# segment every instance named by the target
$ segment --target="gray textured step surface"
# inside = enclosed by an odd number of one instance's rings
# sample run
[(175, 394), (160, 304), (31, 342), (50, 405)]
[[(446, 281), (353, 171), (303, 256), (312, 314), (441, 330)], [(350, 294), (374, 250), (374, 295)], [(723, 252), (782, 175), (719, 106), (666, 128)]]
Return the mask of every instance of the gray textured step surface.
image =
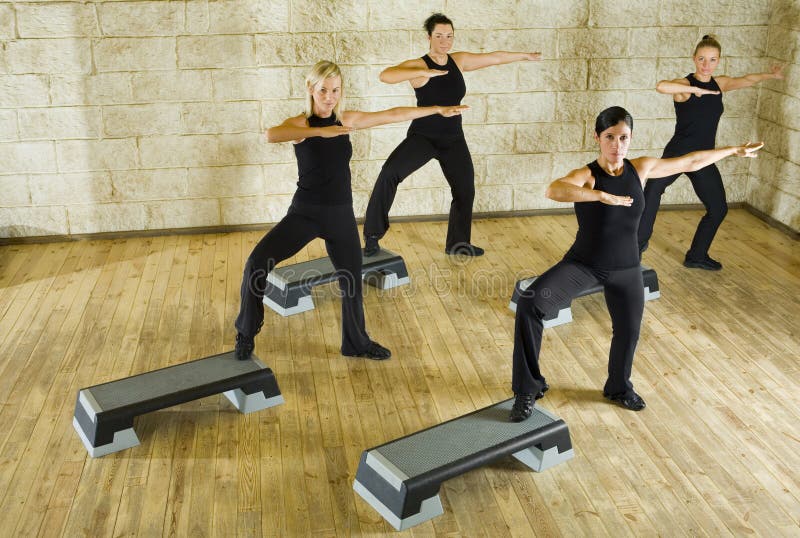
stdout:
[[(313, 309), (314, 305), (311, 293), (312, 287), (332, 282), (337, 278), (336, 270), (328, 257), (321, 258), (281, 267), (277, 267), (267, 275), (267, 281), (263, 302), (272, 310), (284, 316), (296, 314)], [(410, 281), (405, 264), (401, 256), (385, 249), (381, 250), (373, 256), (362, 258), (362, 278), (366, 283), (381, 289), (387, 289), (406, 284)]]
[(513, 398), (363, 452), (354, 484), (355, 491), (398, 530), (405, 529), (442, 514), (442, 507), (438, 492), (442, 482), (508, 455), (512, 455), (537, 472), (572, 458), (574, 454), (567, 426), (564, 422), (537, 405), (529, 420), (517, 423), (509, 422), (508, 418)]
[(81, 389), (78, 393), (73, 420), (73, 425), (87, 450), (94, 458), (138, 445), (139, 441), (133, 429), (134, 417), (157, 410), (222, 392), (241, 412), (247, 413), (284, 403), (272, 371), (254, 356), (249, 360), (238, 361), (232, 351)]

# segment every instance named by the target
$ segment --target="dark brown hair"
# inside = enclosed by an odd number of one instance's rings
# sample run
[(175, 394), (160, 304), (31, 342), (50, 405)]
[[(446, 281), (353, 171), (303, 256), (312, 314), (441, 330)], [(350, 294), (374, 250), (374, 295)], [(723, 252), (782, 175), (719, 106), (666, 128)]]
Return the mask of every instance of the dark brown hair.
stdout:
[(434, 29), (437, 24), (442, 24), (449, 25), (454, 28), (452, 21), (448, 17), (441, 13), (435, 13), (426, 19), (424, 23), (424, 27), (430, 37)]
[(624, 108), (617, 106), (613, 106), (604, 110), (597, 116), (595, 124), (595, 131), (598, 136), (607, 129), (616, 125), (621, 122), (625, 122), (632, 131), (633, 129), (633, 118)]

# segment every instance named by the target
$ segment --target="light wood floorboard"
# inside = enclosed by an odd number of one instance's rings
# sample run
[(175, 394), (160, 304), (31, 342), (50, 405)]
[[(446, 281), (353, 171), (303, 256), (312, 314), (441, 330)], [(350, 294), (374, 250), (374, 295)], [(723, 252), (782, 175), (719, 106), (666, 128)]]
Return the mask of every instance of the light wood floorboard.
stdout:
[[(0, 536), (376, 536), (396, 532), (351, 489), (361, 451), (510, 397), (514, 317), (507, 307), (515, 280), (540, 273), (558, 261), (575, 236), (573, 215), (481, 219), (474, 224), (473, 242), (488, 249), (485, 257), (463, 260), (444, 255), (445, 222), (395, 223), (382, 245), (403, 254), (412, 284), (383, 292), (365, 285), (367, 328), (373, 338), (393, 350), (393, 358), (382, 363), (340, 356), (340, 304), (333, 284), (313, 289), (315, 310), (284, 319), (268, 309), (255, 351), (274, 370), (286, 404), (244, 416), (218, 395), (138, 417), (134, 425), (142, 445), (101, 458), (89, 458), (71, 425), (78, 389), (232, 349), (244, 259), (263, 234), (256, 231), (3, 246), (0, 255)], [(602, 295), (584, 297), (573, 302), (573, 323), (545, 330), (541, 361), (551, 389), (539, 403), (567, 421), (577, 457), (544, 473), (533, 473), (510, 457), (446, 482), (440, 492), (445, 514), (403, 533), (418, 536), (799, 536), (800, 524), (800, 249), (796, 241), (742, 210), (732, 210), (723, 225), (710, 253), (726, 266), (716, 273), (685, 269), (681, 263), (700, 213), (696, 211), (663, 211), (643, 262), (657, 269), (662, 297), (647, 303), (632, 380), (649, 407), (637, 414), (607, 403), (601, 395), (612, 328)], [(324, 244), (315, 240), (285, 264), (325, 256)]]

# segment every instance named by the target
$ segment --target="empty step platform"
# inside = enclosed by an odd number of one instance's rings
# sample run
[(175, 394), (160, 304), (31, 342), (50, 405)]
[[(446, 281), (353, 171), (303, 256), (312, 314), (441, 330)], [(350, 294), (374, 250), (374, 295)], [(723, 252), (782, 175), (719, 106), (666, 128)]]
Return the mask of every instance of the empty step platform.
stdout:
[(513, 398), (363, 452), (354, 483), (354, 490), (397, 530), (406, 529), (442, 514), (443, 510), (438, 493), (442, 482), (510, 454), (535, 471), (541, 471), (572, 458), (574, 454), (568, 429), (565, 422), (537, 405), (528, 420), (517, 423), (509, 422), (508, 418), (513, 402)]
[(92, 457), (102, 456), (138, 445), (140, 441), (133, 429), (134, 417), (171, 406), (219, 393), (223, 393), (239, 411), (247, 414), (283, 403), (283, 399), (272, 371), (254, 356), (249, 360), (241, 361), (236, 359), (233, 351), (97, 385), (79, 390), (72, 424)]
[[(313, 309), (314, 305), (311, 294), (311, 288), (337, 280), (336, 270), (328, 257), (317, 259), (273, 269), (267, 276), (267, 282), (263, 301), (268, 307), (284, 316), (296, 314)], [(401, 256), (382, 248), (376, 255), (362, 258), (362, 279), (367, 283), (381, 289), (387, 289), (406, 284), (410, 281), (405, 264)]]
[[(645, 266), (641, 266), (643, 279), (645, 301), (653, 300), (659, 298), (660, 294), (657, 274), (653, 269)], [(564, 304), (554, 316), (544, 319), (543, 324), (545, 328), (551, 327), (571, 322), (573, 320), (571, 311), (570, 304)], [(510, 302), (509, 307), (512, 311), (516, 312), (518, 301), (521, 295), (538, 277), (534, 276), (517, 282)], [(599, 283), (580, 294), (579, 297), (601, 292), (603, 291), (603, 287)]]

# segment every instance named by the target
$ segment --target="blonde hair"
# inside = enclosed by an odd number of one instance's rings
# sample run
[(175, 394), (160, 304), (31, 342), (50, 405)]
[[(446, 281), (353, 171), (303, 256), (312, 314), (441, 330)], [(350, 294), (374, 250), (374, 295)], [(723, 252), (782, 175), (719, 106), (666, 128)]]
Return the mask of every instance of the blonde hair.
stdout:
[(706, 47), (716, 48), (718, 51), (718, 53), (721, 57), (721, 45), (713, 34), (708, 34), (703, 36), (701, 40), (697, 45), (692, 56), (696, 56), (699, 49)]
[[(315, 64), (306, 76), (305, 81), (307, 90), (306, 94), (305, 113), (306, 117), (311, 117), (314, 113), (313, 104), (314, 106), (313, 96), (311, 92), (316, 85), (326, 79), (334, 77), (339, 77), (342, 81), (342, 87), (344, 83), (340, 68), (337, 64), (325, 60), (321, 60)], [(334, 108), (333, 113), (339, 118), (344, 98), (343, 89), (339, 100)]]

